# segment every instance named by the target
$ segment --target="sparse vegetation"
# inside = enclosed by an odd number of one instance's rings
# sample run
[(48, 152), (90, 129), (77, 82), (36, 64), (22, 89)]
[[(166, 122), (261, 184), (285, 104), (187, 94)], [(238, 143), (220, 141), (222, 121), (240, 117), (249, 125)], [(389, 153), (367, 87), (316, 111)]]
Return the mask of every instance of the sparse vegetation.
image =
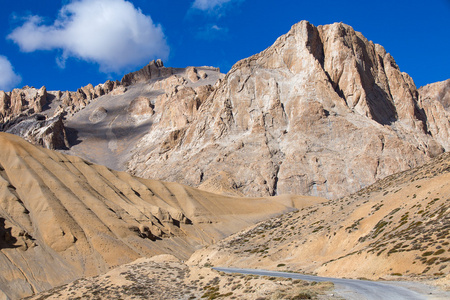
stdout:
[(432, 254), (434, 255), (439, 255), (445, 252), (445, 249), (441, 249), (437, 250), (437, 251)]

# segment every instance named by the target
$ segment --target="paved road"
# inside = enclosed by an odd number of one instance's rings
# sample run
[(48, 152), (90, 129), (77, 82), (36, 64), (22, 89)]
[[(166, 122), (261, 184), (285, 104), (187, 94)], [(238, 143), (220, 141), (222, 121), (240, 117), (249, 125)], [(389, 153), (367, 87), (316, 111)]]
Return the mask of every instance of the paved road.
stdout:
[(254, 269), (221, 268), (220, 268), (212, 268), (218, 271), (229, 273), (251, 274), (264, 276), (281, 277), (297, 279), (320, 282), (327, 281), (335, 283), (335, 289), (334, 293), (343, 298), (352, 300), (354, 299), (361, 300), (365, 299), (370, 300), (399, 300), (406, 299), (411, 300), (434, 299), (450, 299), (443, 296), (420, 293), (404, 287), (379, 282), (360, 280), (333, 278), (322, 277), (292, 273), (270, 271)]

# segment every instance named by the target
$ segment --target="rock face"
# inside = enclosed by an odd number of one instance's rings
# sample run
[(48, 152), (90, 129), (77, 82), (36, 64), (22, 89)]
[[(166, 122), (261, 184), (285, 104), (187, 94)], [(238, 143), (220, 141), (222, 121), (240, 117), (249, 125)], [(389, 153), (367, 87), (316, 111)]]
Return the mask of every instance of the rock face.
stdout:
[(138, 71), (127, 74), (122, 78), (121, 83), (124, 86), (126, 86), (141, 82), (145, 82), (149, 80), (161, 77), (168, 77), (175, 73), (176, 69), (172, 68), (165, 68), (162, 61), (158, 59), (157, 61), (152, 61), (145, 67)]
[(104, 83), (105, 84), (100, 84), (94, 87), (91, 83), (86, 86), (81, 88), (74, 92), (67, 91), (63, 92), (59, 91), (53, 91), (48, 93), (53, 96), (53, 107), (56, 107), (56, 110), (61, 110), (65, 111), (68, 115), (72, 115), (85, 107), (92, 101), (96, 99), (101, 96), (111, 93), (119, 94), (123, 93), (126, 89), (117, 81), (114, 82), (109, 80)]
[(62, 118), (63, 114), (59, 110), (50, 118), (42, 112), (48, 109), (49, 103), (53, 97), (52, 92), (47, 92), (45, 87), (38, 89), (27, 86), (21, 89), (15, 89), (11, 92), (7, 93), (0, 91), (0, 130), (18, 135), (35, 144), (51, 149), (63, 149), (69, 146)]
[(22, 114), (29, 115), (42, 112), (43, 108), (47, 103), (47, 91), (45, 87), (39, 89), (31, 88), (27, 86), (21, 89), (15, 89), (11, 92), (7, 93), (0, 91), (0, 123), (4, 123)]
[[(390, 54), (381, 46), (368, 41), (362, 34), (341, 23), (316, 27), (304, 21), (293, 26), (287, 34), (279, 38), (271, 47), (260, 53), (236, 63), (226, 77), (205, 93), (206, 100), (196, 103), (193, 90), (174, 88), (164, 102), (170, 104), (164, 108), (160, 118), (155, 120), (150, 131), (141, 141), (129, 166), (129, 171), (135, 175), (185, 183), (192, 186), (198, 186), (205, 182), (230, 182), (232, 187), (222, 189), (229, 192), (230, 188), (248, 196), (287, 194), (304, 194), (335, 198), (354, 192), (390, 174), (422, 164), (445, 150), (449, 150), (448, 138), (449, 130), (448, 115), (436, 97), (420, 97), (412, 79), (401, 71)], [(195, 72), (191, 68), (189, 78), (196, 81)]]
[(5, 132), (20, 136), (32, 143), (50, 149), (68, 149), (69, 145), (63, 121), (63, 115), (59, 114), (51, 118), (46, 118), (46, 116), (39, 114), (35, 114), (29, 117), (21, 117), (17, 118), (12, 122), (7, 123), (5, 127), (3, 128)]
[(420, 88), (419, 92), (421, 99), (434, 99), (441, 103), (446, 111), (450, 111), (450, 79), (447, 79), (447, 80), (440, 82), (433, 83)]
[(450, 78), (448, 80), (427, 85), (419, 89), (419, 105), (424, 111), (427, 118), (427, 128), (429, 132), (440, 144), (444, 146), (446, 150), (450, 149), (450, 122), (449, 124), (450, 116)]
[(313, 204), (324, 200), (297, 196), (282, 197), (267, 199), (247, 199), (217, 195), (178, 184), (136, 178), (126, 173), (113, 171), (103, 166), (94, 165), (76, 157), (34, 146), (15, 135), (0, 132), (0, 266), (0, 298), (16, 299), (72, 281), (82, 276), (94, 276), (106, 271), (111, 267), (130, 262), (140, 257), (147, 257), (164, 253), (173, 254), (184, 261), (198, 248), (212, 243), (261, 220)]
[[(101, 96), (84, 108), (72, 115), (67, 115), (65, 123), (70, 132), (76, 132), (76, 136), (72, 134), (70, 153), (109, 167), (116, 170), (125, 170), (129, 160), (133, 154), (139, 147), (141, 138), (154, 130), (165, 132), (168, 128), (185, 126), (194, 120), (199, 108), (215, 88), (211, 86), (220, 78), (224, 76), (215, 68), (207, 67), (191, 68), (166, 68), (159, 61), (151, 63), (142, 69), (124, 76), (122, 81), (126, 86), (126, 91), (119, 94), (115, 93), (122, 85), (109, 94)], [(174, 143), (170, 139), (158, 141), (163, 144), (163, 149), (170, 149)], [(189, 76), (194, 68), (198, 74), (205, 74), (192, 81)], [(173, 133), (172, 139), (180, 135)]]

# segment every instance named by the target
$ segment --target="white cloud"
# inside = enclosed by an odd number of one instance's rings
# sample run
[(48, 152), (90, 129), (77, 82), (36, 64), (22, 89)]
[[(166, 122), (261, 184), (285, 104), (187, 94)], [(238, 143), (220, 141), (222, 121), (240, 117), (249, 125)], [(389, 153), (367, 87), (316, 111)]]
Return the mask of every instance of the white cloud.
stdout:
[(219, 27), (218, 25), (214, 24), (212, 25), (210, 24), (205, 26), (198, 29), (196, 36), (197, 38), (207, 40), (222, 39), (227, 38), (228, 34), (228, 28), (224, 27)]
[(232, 0), (195, 0), (192, 6), (192, 7), (197, 9), (206, 11), (216, 9), (214, 8), (219, 7), (226, 3), (230, 2)]
[(3, 90), (8, 91), (15, 87), (15, 86), (21, 82), (21, 77), (15, 73), (13, 67), (7, 57), (3, 56), (0, 55), (0, 90)]
[(31, 16), (21, 27), (17, 28), (7, 37), (19, 45), (20, 49), (25, 52), (32, 52), (38, 50), (47, 50), (62, 49), (62, 54), (57, 60), (58, 64), (63, 68), (67, 58), (74, 57), (99, 64), (102, 72), (118, 72), (126, 68), (139, 66), (153, 58), (167, 58), (169, 50), (161, 26), (154, 24), (150, 16), (145, 15), (130, 2), (123, 0), (76, 0), (62, 7), (57, 18), (52, 25), (45, 25), (42, 18), (38, 16)]

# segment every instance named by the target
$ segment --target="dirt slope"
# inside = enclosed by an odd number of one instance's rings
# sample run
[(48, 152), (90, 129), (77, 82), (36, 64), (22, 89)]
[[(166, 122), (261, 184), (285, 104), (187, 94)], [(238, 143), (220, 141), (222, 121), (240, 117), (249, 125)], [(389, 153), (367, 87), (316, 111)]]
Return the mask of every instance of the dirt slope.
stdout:
[(329, 293), (334, 284), (328, 282), (324, 283), (314, 284), (305, 281), (263, 276), (228, 274), (216, 271), (208, 267), (190, 267), (167, 255), (161, 255), (150, 258), (141, 258), (132, 263), (121, 266), (102, 275), (78, 280), (72, 283), (38, 294), (30, 299), (76, 299), (80, 297), (84, 299), (177, 299), (181, 300), (194, 299), (247, 299), (251, 300), (260, 299), (279, 299), (286, 296), (290, 299), (304, 299), (292, 297), (321, 295), (319, 299), (333, 299), (324, 294)]
[(136, 178), (126, 173), (113, 171), (105, 167), (89, 163), (79, 158), (35, 146), (14, 135), (0, 133), (0, 264), (2, 268), (0, 275), (0, 291), (13, 299), (73, 281), (82, 276), (92, 276), (144, 256), (169, 253), (186, 260), (196, 249), (212, 243), (261, 220), (323, 200), (304, 197), (288, 196), (284, 197), (243, 199), (216, 195), (178, 184)]
[(372, 279), (397, 277), (406, 278), (415, 278), (428, 277), (441, 278), (441, 285), (449, 284), (450, 262), (450, 154), (446, 153), (424, 166), (390, 176), (359, 192), (350, 196), (309, 207), (268, 221), (264, 221), (247, 230), (234, 235), (216, 244), (198, 251), (191, 258), (191, 263), (201, 265), (207, 263), (217, 266), (225, 266), (282, 269), (316, 273), (323, 276), (342, 277), (363, 277)]

